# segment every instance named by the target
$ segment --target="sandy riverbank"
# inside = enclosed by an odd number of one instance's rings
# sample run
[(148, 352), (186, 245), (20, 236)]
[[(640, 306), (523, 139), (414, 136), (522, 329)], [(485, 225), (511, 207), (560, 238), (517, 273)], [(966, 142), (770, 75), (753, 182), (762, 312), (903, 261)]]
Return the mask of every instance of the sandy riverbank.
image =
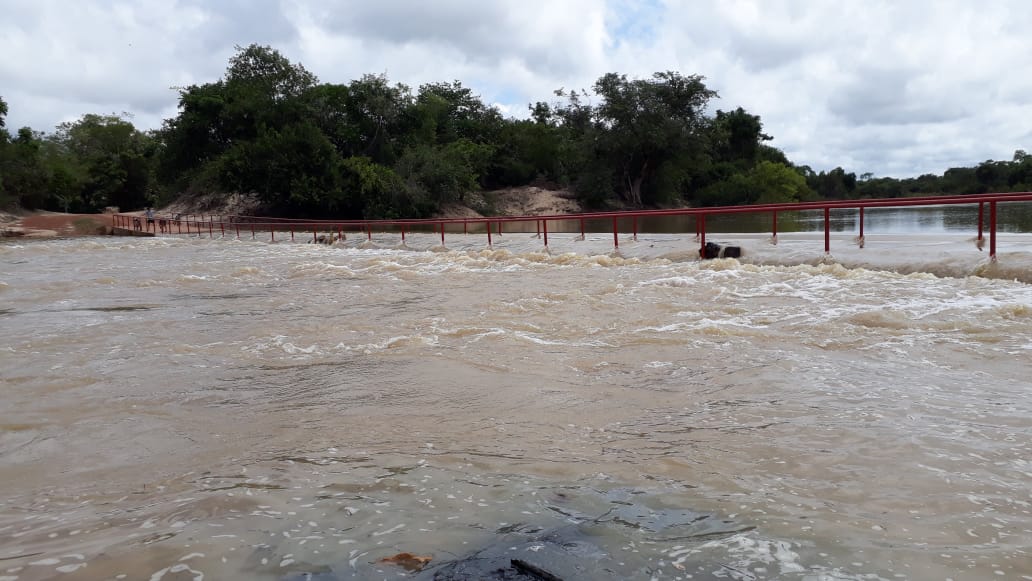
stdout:
[(3, 237), (45, 238), (56, 237), (105, 235), (110, 233), (111, 221), (111, 216), (106, 214), (72, 214), (48, 212), (39, 212), (21, 216), (6, 213), (0, 220), (0, 231)]

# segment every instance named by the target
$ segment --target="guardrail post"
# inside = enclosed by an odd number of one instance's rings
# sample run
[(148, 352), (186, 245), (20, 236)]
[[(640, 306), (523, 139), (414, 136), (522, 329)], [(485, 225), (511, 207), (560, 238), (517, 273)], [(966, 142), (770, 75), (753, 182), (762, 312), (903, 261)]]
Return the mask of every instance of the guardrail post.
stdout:
[(540, 220), (535, 220), (537, 231), (535, 238), (541, 238), (541, 224)]
[(441, 245), (443, 247), (445, 247), (445, 227), (443, 222), (440, 223)]
[(210, 239), (213, 239), (213, 220), (211, 216), (209, 216), (209, 235)]
[(367, 237), (367, 241), (371, 241), (371, 224), (367, 223), (366, 225)]
[(239, 229), (239, 224), (235, 222), (234, 223), (236, 235), (237, 240), (238, 239), (240, 238)]
[(697, 232), (700, 242), (700, 247), (699, 254), (701, 259), (705, 259), (705, 252), (706, 242), (705, 237), (706, 233), (705, 228), (705, 214), (699, 214), (697, 221)]
[(618, 219), (614, 216), (613, 221), (614, 247), (617, 251), (619, 247), (618, 234)]
[(317, 226), (314, 226), (313, 224), (313, 244), (317, 242)]
[(977, 239), (980, 243), (983, 239), (984, 210), (984, 202), (979, 202), (978, 213), (978, 230)]
[(825, 253), (828, 254), (830, 253), (830, 208), (825, 206), (824, 211), (824, 223)]
[(777, 243), (777, 219), (778, 213), (776, 210), (772, 212), (772, 243), (775, 244)]
[(224, 239), (225, 236), (225, 231), (224, 222), (220, 221), (220, 226), (221, 234)]
[(990, 209), (990, 215), (989, 219), (990, 223), (990, 260), (995, 263), (996, 259), (996, 241), (997, 219), (997, 205), (996, 201), (989, 201)]
[(585, 221), (582, 217), (580, 220), (581, 235), (580, 239), (583, 241), (586, 240), (585, 231)]
[(275, 231), (274, 233), (275, 228), (274, 225), (270, 225), (270, 242), (275, 242)]
[(636, 214), (632, 219), (633, 229), (633, 234), (632, 239), (637, 242), (637, 237), (638, 227), (637, 229), (638, 222), (638, 218)]
[(548, 244), (548, 239), (547, 220), (542, 220), (543, 229), (544, 241), (544, 245), (547, 250)]
[(294, 242), (295, 238), (294, 232), (293, 225), (291, 225), (290, 230), (291, 238), (291, 242)]
[(254, 224), (252, 221), (251, 226), (252, 241), (253, 240), (255, 239), (255, 231)]
[(864, 234), (864, 224), (865, 220), (864, 213), (865, 209), (862, 205), (859, 209), (859, 236), (858, 240), (859, 248), (863, 248), (865, 243)]
[(488, 245), (490, 249), (492, 246), (492, 226), (491, 221), (487, 221), (487, 227)]

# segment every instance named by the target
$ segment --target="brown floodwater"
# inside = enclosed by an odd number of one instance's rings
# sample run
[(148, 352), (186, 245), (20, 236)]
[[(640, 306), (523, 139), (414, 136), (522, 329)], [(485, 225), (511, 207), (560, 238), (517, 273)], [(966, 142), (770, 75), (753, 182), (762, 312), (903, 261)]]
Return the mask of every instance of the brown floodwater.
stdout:
[[(305, 579), (396, 579), (413, 573), (380, 560), (403, 551), (432, 557), (431, 566), (503, 542), (570, 525), (587, 528), (618, 579), (1032, 579), (1032, 285), (1014, 280), (912, 273), (846, 267), (827, 257), (795, 266), (695, 260), (689, 239), (671, 234), (643, 236), (611, 253), (611, 237), (556, 235), (549, 253), (531, 235), (511, 233), (487, 249), (480, 238), (453, 236), (446, 251), (431, 234), (411, 235), (403, 250), (393, 238), (331, 246), (188, 238), (89, 238), (0, 244), (0, 579)], [(646, 518), (611, 518), (629, 505)]]

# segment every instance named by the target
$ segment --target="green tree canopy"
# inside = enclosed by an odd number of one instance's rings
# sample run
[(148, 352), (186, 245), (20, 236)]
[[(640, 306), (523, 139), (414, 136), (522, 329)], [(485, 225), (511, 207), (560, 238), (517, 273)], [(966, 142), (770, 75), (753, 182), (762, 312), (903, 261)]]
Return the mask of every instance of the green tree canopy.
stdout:
[(760, 116), (749, 114), (743, 108), (739, 107), (731, 112), (717, 111), (713, 124), (714, 130), (714, 153), (722, 161), (733, 161), (755, 162), (761, 154), (761, 146), (763, 142), (772, 140), (772, 137), (763, 133)]
[(600, 78), (594, 86), (594, 92), (603, 100), (593, 109), (597, 127), (606, 130), (600, 134), (602, 153), (614, 167), (621, 194), (628, 203), (639, 206), (658, 197), (652, 179), (660, 168), (668, 161), (702, 149), (704, 145), (702, 133), (708, 122), (704, 114), (704, 108), (717, 93), (705, 87), (702, 76), (684, 76), (676, 72), (656, 72), (651, 79), (630, 80), (624, 75), (609, 73)]
[(131, 122), (122, 116), (86, 114), (75, 122), (62, 123), (51, 140), (52, 144), (51, 169), (60, 171), (63, 181), (82, 179), (82, 188), (79, 193), (80, 206), (94, 210), (109, 206), (117, 206), (121, 208), (136, 208), (153, 203), (152, 175), (155, 144), (149, 136), (138, 131)]
[(811, 198), (813, 194), (802, 175), (786, 165), (769, 161), (762, 161), (752, 168), (747, 175), (746, 184), (749, 190), (749, 202), (759, 204), (789, 203), (793, 202), (804, 201)]
[(254, 44), (237, 48), (220, 79), (178, 88), (178, 112), (155, 133), (142, 133), (124, 116), (86, 115), (48, 135), (24, 127), (12, 136), (6, 127), (7, 104), (0, 98), (0, 202), (52, 209), (94, 210), (110, 204), (128, 208), (195, 192), (227, 196), (234, 193), (254, 193), (278, 213), (351, 217), (421, 217), (437, 211), (442, 204), (465, 200), (473, 190), (535, 184), (569, 186), (588, 207), (719, 205), (826, 198), (881, 197), (1032, 189), (1032, 156), (1019, 149), (1011, 160), (994, 161), (901, 180), (856, 174), (840, 167), (818, 171), (806, 166), (795, 167), (764, 130), (761, 117), (740, 107), (708, 113), (716, 94), (700, 76), (665, 70), (642, 79), (616, 73), (603, 74), (588, 91), (558, 89), (552, 102), (537, 101), (528, 105), (527, 118), (508, 118), (459, 81), (425, 83), (415, 92), (383, 75), (365, 75), (347, 82), (321, 83), (314, 74), (271, 47)]

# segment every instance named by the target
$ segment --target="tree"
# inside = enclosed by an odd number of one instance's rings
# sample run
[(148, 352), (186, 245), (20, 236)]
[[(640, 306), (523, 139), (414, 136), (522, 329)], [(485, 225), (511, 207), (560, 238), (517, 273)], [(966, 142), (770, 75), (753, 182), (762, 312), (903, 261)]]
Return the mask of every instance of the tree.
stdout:
[(420, 145), (406, 151), (397, 164), (397, 171), (413, 189), (422, 193), (436, 205), (463, 200), (466, 194), (478, 189), (480, 179), (493, 153), (493, 147), (474, 143), (466, 138), (441, 146)]
[(985, 191), (1005, 189), (1009, 179), (1010, 169), (1011, 162), (987, 160), (978, 165), (975, 169), (975, 177), (982, 186)]
[(267, 127), (260, 128), (258, 138), (237, 143), (218, 160), (218, 170), (221, 184), (227, 191), (254, 192), (272, 207), (289, 214), (304, 214), (341, 210), (345, 201), (340, 178), (340, 156), (326, 137), (312, 123), (301, 123), (287, 126), (280, 130)]
[(300, 64), (293, 64), (276, 50), (269, 47), (253, 44), (246, 47), (237, 47), (237, 54), (231, 57), (224, 78), (224, 107), (221, 112), (221, 124), (227, 138), (235, 140), (256, 138), (262, 125), (280, 129), (289, 124), (302, 121), (306, 112), (300, 98), (304, 93), (317, 85), (317, 78)]
[(458, 81), (450, 83), (432, 83), (421, 85), (411, 110), (414, 123), (413, 132), (424, 143), (449, 143), (463, 138), (475, 142), (483, 143), (492, 140), (501, 119), (496, 109), (485, 105), (480, 98)]
[(847, 173), (842, 167), (838, 167), (828, 172), (821, 172), (812, 178), (809, 185), (822, 197), (832, 199), (841, 199), (849, 197), (856, 189), (857, 185), (857, 179), (855, 173)]
[(703, 109), (717, 93), (706, 88), (702, 76), (684, 76), (675, 72), (655, 72), (651, 79), (628, 80), (626, 76), (610, 73), (600, 78), (594, 86), (594, 91), (603, 100), (594, 110), (596, 124), (604, 129), (599, 153), (608, 158), (615, 170), (623, 197), (630, 204), (638, 206), (657, 197), (651, 181), (660, 167), (673, 158), (683, 158), (693, 150), (697, 151), (703, 148), (702, 131), (707, 123)]
[(27, 209), (35, 209), (44, 207), (47, 200), (47, 187), (46, 172), (41, 153), (43, 141), (42, 134), (34, 131), (25, 126), (18, 131), (10, 142), (4, 145), (0, 162), (0, 204), (18, 204)]
[(131, 122), (121, 116), (88, 114), (75, 121), (60, 124), (52, 139), (51, 168), (56, 168), (65, 193), (60, 203), (67, 206), (74, 201), (70, 199), (72, 183), (81, 178), (82, 184), (76, 204), (89, 211), (96, 211), (110, 205), (124, 208), (138, 208), (152, 203), (153, 191), (153, 166), (155, 147), (152, 139), (135, 128)]
[(4, 176), (5, 164), (8, 136), (5, 126), (8, 107), (5, 101), (0, 96), (0, 209), (9, 205), (14, 201), (5, 191), (3, 179)]
[(412, 104), (412, 96), (409, 88), (402, 84), (390, 85), (385, 75), (366, 75), (349, 83), (348, 118), (357, 126), (357, 142), (354, 146), (352, 155), (366, 156), (378, 163), (391, 165), (396, 161), (400, 148), (397, 139), (400, 133), (404, 114)]
[(1032, 155), (1027, 154), (1024, 150), (1017, 150), (1014, 154), (1009, 179), (1009, 186), (1012, 191), (1032, 191)]
[(539, 178), (558, 183), (567, 181), (565, 152), (566, 142), (561, 128), (549, 123), (526, 120), (513, 120), (501, 125), (497, 136), (493, 141), (494, 152), (483, 180), (488, 187), (504, 187), (525, 185)]
[(224, 81), (191, 86), (179, 90), (179, 113), (176, 117), (165, 121), (159, 137), (164, 146), (159, 166), (160, 174), (165, 182), (172, 187), (189, 190), (198, 186), (198, 178), (205, 166), (224, 153), (233, 141), (223, 115), (227, 102), (227, 94)]
[(809, 199), (813, 193), (807, 185), (805, 179), (800, 173), (785, 165), (768, 161), (761, 161), (748, 174), (747, 186), (750, 191), (749, 199), (750, 203), (762, 204), (789, 203)]
[(402, 178), (390, 168), (377, 164), (367, 157), (350, 157), (341, 164), (345, 190), (348, 194), (348, 214), (376, 219), (423, 217), (430, 214), (436, 206), (428, 201), (419, 191), (408, 186)]
[[(325, 136), (309, 122), (315, 100), (304, 99), (317, 85), (316, 77), (299, 64), (294, 64), (273, 48), (253, 44), (246, 47), (237, 47), (237, 52), (230, 60), (224, 77), (216, 82), (180, 89), (180, 114), (166, 122), (160, 134), (162, 146), (161, 176), (173, 186), (189, 190), (256, 191), (270, 204), (291, 212), (310, 210), (317, 201), (333, 202), (328, 192), (336, 191), (337, 177), (333, 169), (340, 158), (331, 144), (328, 155), (324, 148)], [(295, 151), (276, 151), (276, 147), (294, 147), (315, 157), (307, 163)], [(311, 170), (310, 164), (319, 165), (326, 173), (317, 177)], [(300, 170), (297, 175), (277, 175), (276, 171)]]
[(341, 84), (321, 84), (306, 91), (304, 97), (306, 116), (330, 141), (342, 157), (349, 157), (358, 153), (360, 138), (360, 122), (349, 113), (353, 97), (348, 86)]
[(739, 107), (733, 111), (729, 112), (718, 110), (713, 123), (715, 138), (714, 149), (717, 156), (721, 159), (727, 161), (742, 161), (750, 164), (755, 161), (760, 154), (760, 147), (764, 141), (771, 141), (772, 137), (762, 132), (762, 123), (759, 116), (749, 114), (743, 108)]
[(282, 102), (297, 98), (319, 82), (317, 78), (300, 64), (293, 64), (278, 51), (270, 47), (253, 44), (246, 47), (236, 46), (237, 53), (230, 60), (225, 76), (225, 82), (230, 91), (239, 96), (251, 96), (275, 102)]

